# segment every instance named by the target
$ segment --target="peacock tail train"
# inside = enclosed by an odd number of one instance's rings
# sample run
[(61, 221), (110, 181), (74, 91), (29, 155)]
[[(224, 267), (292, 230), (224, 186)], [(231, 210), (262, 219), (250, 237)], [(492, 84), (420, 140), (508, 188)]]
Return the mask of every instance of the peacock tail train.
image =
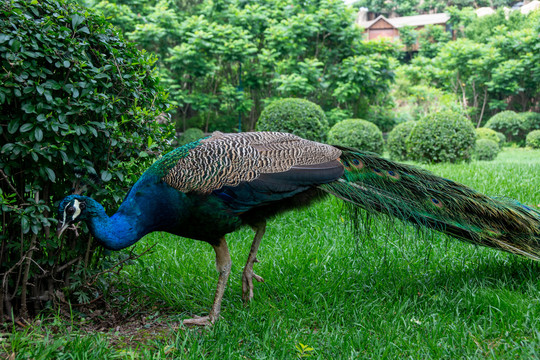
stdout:
[(340, 160), (345, 169), (343, 176), (337, 181), (319, 185), (322, 190), (370, 212), (377, 212), (389, 215), (410, 223), (436, 230), (474, 244), (485, 246), (540, 260), (540, 212), (510, 199), (494, 198), (482, 194), (472, 189), (448, 179), (441, 178), (421, 169), (385, 159), (373, 154), (337, 146), (342, 152)]

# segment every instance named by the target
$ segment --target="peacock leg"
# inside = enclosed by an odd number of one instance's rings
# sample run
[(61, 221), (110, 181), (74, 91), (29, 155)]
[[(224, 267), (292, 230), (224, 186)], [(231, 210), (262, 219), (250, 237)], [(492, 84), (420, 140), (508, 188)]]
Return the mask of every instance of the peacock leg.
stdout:
[(256, 257), (257, 253), (261, 240), (264, 235), (266, 226), (266, 222), (265, 220), (253, 226), (256, 233), (252, 243), (251, 248), (242, 276), (242, 286), (243, 298), (245, 302), (251, 301), (253, 297), (253, 292), (254, 288), (253, 283), (253, 278), (259, 282), (264, 282), (264, 279), (254, 273), (253, 268), (254, 263), (258, 261)]
[(189, 326), (204, 326), (211, 325), (218, 320), (221, 308), (221, 304), (226, 286), (229, 275), (231, 271), (231, 266), (232, 264), (227, 244), (225, 238), (221, 238), (219, 245), (212, 245), (216, 254), (216, 266), (219, 276), (213, 305), (208, 316), (200, 317), (196, 316), (193, 318), (184, 320), (184, 325)]

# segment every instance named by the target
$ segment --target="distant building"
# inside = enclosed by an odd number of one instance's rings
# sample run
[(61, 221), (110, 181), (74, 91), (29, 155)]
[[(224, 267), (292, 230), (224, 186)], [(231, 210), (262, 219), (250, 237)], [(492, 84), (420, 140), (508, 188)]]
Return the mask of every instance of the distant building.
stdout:
[[(366, 8), (361, 8), (357, 16), (356, 24), (364, 29), (366, 38), (370, 40), (382, 37), (398, 40), (399, 38), (399, 29), (406, 26), (412, 27), (416, 30), (419, 30), (423, 28), (427, 25), (438, 25), (443, 26), (449, 31), (447, 24), (450, 17), (448, 14), (444, 13), (429, 14), (390, 18), (381, 15), (374, 19), (368, 20), (370, 15)], [(412, 50), (418, 50), (418, 44), (414, 45)]]

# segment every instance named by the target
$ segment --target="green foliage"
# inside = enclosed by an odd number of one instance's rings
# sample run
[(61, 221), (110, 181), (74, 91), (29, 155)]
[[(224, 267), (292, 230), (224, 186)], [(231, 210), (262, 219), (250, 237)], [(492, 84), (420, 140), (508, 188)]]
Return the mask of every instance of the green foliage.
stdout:
[(204, 137), (204, 132), (201, 130), (197, 128), (189, 128), (184, 132), (182, 134), (178, 140), (178, 145), (181, 146), (189, 143), (195, 141)]
[(528, 133), (528, 129), (525, 128), (526, 123), (524, 121), (526, 118), (517, 113), (513, 111), (503, 111), (491, 117), (486, 124), (485, 127), (489, 128), (493, 130), (498, 131), (504, 134), (506, 138), (509, 142), (515, 142), (522, 145), (524, 144), (526, 134)]
[(396, 125), (396, 121), (395, 114), (392, 108), (387, 106), (373, 105), (369, 107), (366, 115), (366, 119), (371, 122), (375, 124), (381, 131), (385, 133), (390, 131)]
[(481, 138), (476, 141), (474, 151), (474, 158), (477, 160), (491, 161), (496, 158), (500, 150), (498, 143), (493, 140), (485, 138)]
[(528, 132), (535, 130), (539, 130), (540, 128), (540, 113), (534, 112), (526, 112), (518, 114), (522, 117), (522, 126), (525, 131)]
[(459, 114), (447, 111), (429, 115), (420, 120), (413, 129), (408, 139), (408, 152), (413, 160), (424, 162), (454, 162), (470, 160), (476, 137), (474, 128), (470, 122), (466, 118)]
[(388, 150), (392, 159), (401, 160), (406, 160), (408, 157), (408, 143), (407, 141), (410, 134), (416, 123), (415, 121), (410, 121), (403, 123), (399, 124), (388, 134), (387, 145)]
[[(94, 267), (107, 266), (107, 262), (100, 261), (85, 227), (77, 239), (71, 230), (62, 241), (53, 235), (55, 203), (66, 195), (71, 187), (80, 192), (84, 186), (108, 208), (114, 208), (123, 197), (123, 193), (140, 175), (141, 168), (154, 160), (147, 155), (165, 149), (161, 137), (168, 136), (153, 119), (165, 110), (166, 96), (159, 84), (153, 70), (155, 59), (122, 39), (104, 18), (64, 1), (44, 0), (39, 2), (19, 1), (3, 2), (0, 23), (0, 61), (5, 72), (0, 85), (0, 136), (1, 140), (0, 161), (0, 195), (2, 208), (0, 261), (2, 265), (4, 298), (0, 306), (0, 319), (12, 309), (15, 314), (28, 315), (27, 305), (31, 304), (28, 287), (31, 282), (35, 308), (41, 307), (38, 298), (47, 290), (70, 285), (72, 289), (82, 284)], [(78, 291), (79, 300), (89, 300), (87, 293)], [(95, 186), (88, 178), (100, 181)]]
[(435, 57), (444, 44), (450, 41), (452, 36), (450, 32), (446, 31), (445, 26), (435, 25), (427, 25), (422, 29), (420, 30), (418, 35), (419, 49), (419, 55), (431, 58)]
[(468, 23), (465, 29), (465, 36), (470, 39), (478, 43), (486, 43), (494, 36), (498, 35), (503, 31), (508, 32), (520, 29), (524, 22), (525, 16), (520, 13), (520, 11), (514, 11), (507, 13), (501, 8), (493, 14), (484, 16), (478, 17)]
[(499, 145), (501, 146), (505, 144), (506, 142), (506, 137), (503, 133), (499, 132), (496, 132), (497, 135), (499, 139)]
[(498, 145), (502, 145), (501, 139), (498, 133), (495, 131), (489, 128), (478, 128), (474, 131), (476, 131), (477, 139), (486, 139), (491, 140), (498, 144)]
[(382, 154), (384, 142), (383, 141), (382, 133), (376, 125), (368, 121), (360, 119), (348, 119), (334, 125), (330, 130), (328, 134), (328, 143), (344, 146), (356, 148), (364, 151), (368, 151)]
[(526, 140), (526, 145), (532, 148), (536, 149), (540, 149), (540, 130), (533, 130), (527, 135)]
[(410, 52), (411, 50), (412, 52), (413, 46), (417, 43), (418, 37), (418, 32), (411, 26), (404, 26), (399, 29), (399, 38), (405, 47), (406, 51)]
[(264, 109), (257, 124), (257, 131), (280, 131), (294, 134), (306, 139), (317, 141), (325, 141), (328, 130), (328, 123), (325, 115), (320, 106), (307, 100), (291, 98), (287, 98), (272, 102)]
[[(416, 76), (423, 76), (433, 68), (431, 60), (423, 57), (415, 57), (409, 65), (402, 66), (396, 70), (396, 82), (392, 94), (394, 98), (398, 99), (399, 109), (393, 112), (406, 121), (411, 120), (418, 120), (430, 113), (444, 111), (463, 112), (463, 108), (459, 103), (456, 95), (433, 86), (423, 85), (424, 81)], [(421, 84), (414, 85), (415, 81)]]
[(351, 118), (351, 114), (349, 111), (338, 108), (334, 108), (329, 111), (325, 112), (329, 127), (331, 127), (337, 123), (346, 119)]

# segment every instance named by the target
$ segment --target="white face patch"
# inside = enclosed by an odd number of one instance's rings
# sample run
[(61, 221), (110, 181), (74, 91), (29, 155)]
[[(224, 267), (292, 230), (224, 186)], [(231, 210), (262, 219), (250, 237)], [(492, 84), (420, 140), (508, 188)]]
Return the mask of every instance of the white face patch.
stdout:
[(80, 215), (81, 211), (80, 206), (79, 207), (80, 202), (78, 200), (74, 200), (74, 204), (73, 206), (75, 209), (75, 213), (73, 214), (72, 221), (74, 220)]
[(68, 216), (70, 216), (67, 212), (67, 210), (72, 206), (67, 206), (64, 210), (63, 217), (63, 222), (61, 223), (66, 224), (67, 222), (71, 222), (73, 221), (79, 216), (81, 212), (80, 205), (80, 201), (79, 201), (75, 199), (73, 202), (73, 207), (75, 210), (73, 213), (73, 214), (69, 220)]

